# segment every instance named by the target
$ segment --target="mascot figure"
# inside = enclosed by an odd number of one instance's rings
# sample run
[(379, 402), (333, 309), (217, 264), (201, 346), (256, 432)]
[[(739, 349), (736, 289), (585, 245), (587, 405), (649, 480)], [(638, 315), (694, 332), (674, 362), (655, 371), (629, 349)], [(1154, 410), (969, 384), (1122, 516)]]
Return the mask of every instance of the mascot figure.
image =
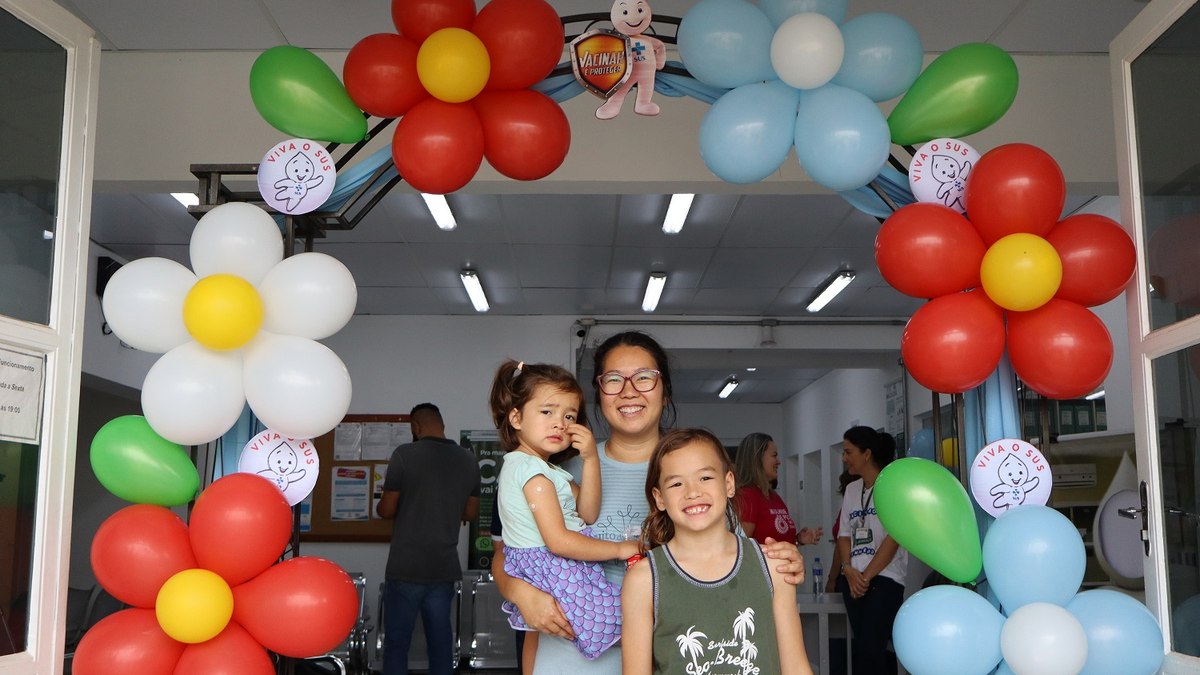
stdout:
[(638, 89), (635, 102), (634, 113), (651, 116), (659, 114), (661, 108), (651, 100), (654, 91), (655, 71), (663, 69), (666, 63), (665, 45), (661, 40), (642, 33), (649, 28), (652, 18), (652, 12), (645, 0), (615, 0), (611, 10), (611, 20), (615, 30), (629, 38), (633, 55), (631, 75), (596, 112), (596, 117), (602, 120), (614, 119), (619, 113), (630, 88), (636, 85)]

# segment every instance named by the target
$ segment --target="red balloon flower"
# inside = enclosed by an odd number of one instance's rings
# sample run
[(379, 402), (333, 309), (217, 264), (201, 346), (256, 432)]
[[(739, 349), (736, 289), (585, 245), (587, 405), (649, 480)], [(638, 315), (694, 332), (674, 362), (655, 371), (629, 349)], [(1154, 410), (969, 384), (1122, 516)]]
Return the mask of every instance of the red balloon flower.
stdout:
[[(366, 112), (381, 117), (404, 117), (397, 125), (391, 148), (398, 172), (419, 191), (442, 194), (459, 190), (473, 178), (484, 158), (501, 174), (521, 181), (543, 178), (562, 165), (570, 146), (570, 129), (567, 117), (552, 99), (528, 88), (545, 78), (556, 66), (563, 48), (562, 24), (555, 10), (544, 0), (492, 0), (475, 16), (475, 3), (469, 0), (392, 0), (392, 16), (398, 32), (366, 36), (349, 51), (342, 74), (349, 96)], [(484, 92), (472, 89), (439, 99), (430, 92), (439, 90), (418, 66), (418, 55), (426, 59), (421, 47), (446, 29), (468, 30), (487, 52), (486, 84), (480, 69), (473, 72)], [(429, 61), (453, 88), (465, 79), (458, 76), (463, 50), (442, 50), (440, 61), (430, 51)]]
[[(115, 513), (98, 528), (91, 550), (92, 566), (103, 589), (131, 607), (100, 620), (80, 641), (72, 664), (76, 675), (103, 675), (128, 672), (150, 675), (271, 675), (275, 669), (265, 649), (287, 656), (302, 658), (326, 653), (346, 638), (358, 614), (358, 594), (349, 576), (334, 563), (317, 558), (295, 558), (274, 565), (290, 539), (292, 512), (281, 492), (269, 482), (253, 474), (233, 474), (217, 480), (197, 498), (190, 529), (169, 509), (150, 505), (133, 505)], [(174, 639), (164, 628), (160, 589), (178, 573), (199, 569), (218, 576), (232, 589), (233, 617), (210, 639), (189, 644)]]
[[(960, 393), (981, 384), (996, 367), (1005, 347), (1004, 311), (985, 295), (980, 270), (988, 247), (1010, 235), (1019, 234), (1044, 238), (1061, 260), (1062, 280), (1050, 299), (1052, 287), (1024, 290), (1021, 276), (1012, 277), (1012, 285), (1001, 289), (988, 284), (988, 292), (1023, 293), (1018, 299), (1032, 310), (1007, 312), (1007, 347), (1015, 373), (1035, 391), (1052, 399), (1079, 398), (1098, 388), (1112, 364), (1112, 341), (1102, 322), (1085, 307), (1105, 303), (1120, 294), (1134, 273), (1134, 244), (1118, 223), (1094, 214), (1072, 216), (1057, 222), (1065, 201), (1065, 182), (1057, 163), (1043, 150), (1026, 144), (1009, 144), (985, 153), (966, 181), (968, 220), (940, 205), (917, 203), (897, 210), (884, 223), (876, 239), (876, 258), (881, 274), (895, 289), (913, 296), (934, 298), (912, 316), (902, 336), (901, 352), (908, 370), (921, 385), (941, 393)], [(1013, 257), (1014, 270), (1026, 261)], [(1028, 293), (1044, 293), (1033, 300)], [(997, 295), (998, 302), (1013, 306)], [(1001, 283), (1011, 278), (1000, 274)]]

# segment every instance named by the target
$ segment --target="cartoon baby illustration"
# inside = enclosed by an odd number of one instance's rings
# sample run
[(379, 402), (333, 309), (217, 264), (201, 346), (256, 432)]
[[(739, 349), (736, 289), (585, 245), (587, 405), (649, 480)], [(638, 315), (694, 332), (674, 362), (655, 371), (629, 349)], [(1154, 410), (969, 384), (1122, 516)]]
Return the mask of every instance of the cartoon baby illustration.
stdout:
[(993, 506), (999, 509), (1007, 509), (1013, 506), (1018, 506), (1024, 503), (1027, 495), (1037, 487), (1040, 479), (1035, 476), (1029, 476), (1029, 471), (1027, 466), (1021, 458), (1014, 454), (1009, 454), (999, 465), (997, 472), (1000, 483), (990, 489), (989, 494), (995, 498)]
[(947, 206), (963, 212), (966, 208), (962, 201), (965, 188), (965, 183), (972, 166), (970, 161), (961, 161), (950, 155), (934, 154), (931, 161), (931, 175), (939, 184), (936, 194), (937, 198)]
[(286, 490), (289, 485), (302, 479), (306, 473), (306, 469), (297, 469), (298, 457), (293, 448), (287, 442), (282, 442), (269, 453), (267, 460), (268, 468), (258, 472), (258, 474), (276, 483), (277, 487), (282, 491)]
[(615, 0), (611, 10), (610, 19), (616, 31), (630, 38), (633, 58), (631, 75), (595, 113), (598, 119), (607, 120), (617, 116), (630, 89), (637, 84), (634, 112), (641, 115), (653, 116), (659, 114), (661, 108), (651, 101), (654, 90), (655, 72), (664, 68), (666, 64), (666, 55), (664, 43), (658, 39), (642, 33), (649, 28), (652, 18), (651, 7), (643, 0)]
[(325, 176), (315, 175), (315, 166), (311, 159), (303, 152), (298, 152), (285, 164), (285, 173), (287, 177), (276, 181), (274, 186), (278, 191), (275, 196), (276, 201), (286, 201), (284, 211), (289, 213), (294, 212), (310, 190), (323, 182)]

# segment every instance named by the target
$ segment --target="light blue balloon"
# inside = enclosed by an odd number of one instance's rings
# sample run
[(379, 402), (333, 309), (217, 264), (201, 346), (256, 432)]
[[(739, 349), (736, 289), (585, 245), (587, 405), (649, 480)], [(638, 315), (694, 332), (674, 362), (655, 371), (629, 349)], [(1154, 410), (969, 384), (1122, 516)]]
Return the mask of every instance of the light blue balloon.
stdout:
[(1175, 651), (1187, 654), (1200, 654), (1200, 631), (1196, 631), (1195, 627), (1200, 625), (1200, 595), (1193, 595), (1174, 608), (1171, 613), (1173, 628), (1173, 647)]
[(913, 435), (908, 454), (909, 457), (917, 457), (933, 461), (935, 456), (935, 435), (932, 429), (926, 428), (922, 428)]
[(1087, 636), (1088, 649), (1086, 662), (1080, 675), (1151, 675), (1158, 672), (1164, 657), (1162, 632), (1155, 618), (1143, 604), (1125, 594), (1111, 590), (1097, 589), (1079, 593), (1066, 605), (1066, 609), (1079, 620)]
[(772, 25), (776, 28), (793, 15), (805, 12), (816, 12), (824, 15), (840, 25), (845, 19), (848, 7), (848, 0), (759, 0), (759, 7), (771, 21)]
[(1083, 542), (1075, 526), (1062, 514), (1050, 507), (1026, 504), (1009, 510), (992, 523), (983, 541), (983, 563), (987, 580), (1002, 604), (1006, 614), (1011, 615), (1017, 609), (1031, 602), (1047, 602), (1064, 607), (1075, 596), (1083, 579), (1086, 555)]
[(760, 8), (744, 0), (702, 0), (684, 14), (677, 32), (677, 45), (680, 57), (690, 74), (699, 81), (712, 86), (731, 89), (746, 84), (777, 79), (770, 58), (770, 46), (775, 29)]
[(833, 83), (851, 88), (876, 101), (886, 101), (904, 93), (918, 77), (922, 68), (923, 50), (919, 35), (907, 21), (895, 15), (887, 13), (870, 13), (853, 18), (842, 26), (844, 56), (841, 67), (833, 79)]
[(957, 586), (944, 585), (930, 587), (916, 593), (903, 603), (895, 619), (893, 631), (893, 644), (898, 658), (908, 672), (918, 675), (989, 675), (1002, 658), (1000, 637), (1004, 618), (988, 601), (976, 593)]
[(786, 158), (791, 147), (800, 92), (777, 80), (744, 85), (725, 94), (710, 107), (701, 124), (699, 136), (699, 146), (702, 159), (713, 173), (726, 182), (743, 184), (757, 182), (776, 172)]
[(814, 181), (836, 192), (851, 190), (865, 185), (875, 178), (887, 160), (890, 149), (890, 132), (885, 118), (875, 103), (859, 92), (833, 84), (828, 84), (816, 89), (803, 91), (795, 128), (795, 148), (800, 164)]

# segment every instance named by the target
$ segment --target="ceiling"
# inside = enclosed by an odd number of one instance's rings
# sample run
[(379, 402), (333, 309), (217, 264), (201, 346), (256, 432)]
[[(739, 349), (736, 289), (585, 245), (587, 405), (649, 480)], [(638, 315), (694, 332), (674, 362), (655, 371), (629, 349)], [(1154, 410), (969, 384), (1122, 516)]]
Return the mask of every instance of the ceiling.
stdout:
[[(833, 194), (776, 195), (698, 194), (682, 234), (666, 236), (660, 229), (669, 196), (650, 194), (537, 194), (535, 182), (527, 194), (454, 193), (448, 198), (459, 224), (454, 232), (439, 231), (418, 195), (395, 190), (352, 231), (328, 233), (313, 249), (336, 257), (349, 267), (359, 286), (358, 314), (409, 315), (474, 315), (456, 273), (466, 265), (479, 270), (495, 315), (638, 316), (648, 273), (666, 271), (669, 280), (656, 316), (794, 318), (810, 316), (803, 308), (817, 286), (838, 268), (857, 271), (857, 280), (819, 315), (850, 320), (904, 320), (923, 302), (897, 293), (883, 281), (874, 264), (873, 243), (879, 223)], [(58, 0), (94, 28), (106, 51), (262, 50), (286, 43), (308, 48), (345, 50), (367, 34), (392, 30), (388, 0)], [(1100, 53), (1145, 4), (1131, 0), (850, 0), (850, 16), (879, 10), (897, 14), (915, 25), (927, 52), (939, 52), (966, 41), (989, 41), (1012, 53)], [(187, 243), (196, 220), (168, 195), (95, 193), (91, 239), (125, 259), (159, 255), (187, 264)], [(733, 398), (747, 403), (780, 402), (839, 364), (812, 354), (781, 361), (759, 376), (763, 386), (743, 387)], [(713, 354), (695, 355), (691, 369), (680, 369), (677, 401), (712, 400), (712, 393), (729, 373), (751, 363), (754, 356), (729, 353), (717, 364)], [(604, 1), (551, 0), (560, 15), (608, 10)], [(655, 0), (657, 15), (683, 16), (693, 2)], [(1095, 195), (1069, 195), (1067, 211), (1075, 210)]]

